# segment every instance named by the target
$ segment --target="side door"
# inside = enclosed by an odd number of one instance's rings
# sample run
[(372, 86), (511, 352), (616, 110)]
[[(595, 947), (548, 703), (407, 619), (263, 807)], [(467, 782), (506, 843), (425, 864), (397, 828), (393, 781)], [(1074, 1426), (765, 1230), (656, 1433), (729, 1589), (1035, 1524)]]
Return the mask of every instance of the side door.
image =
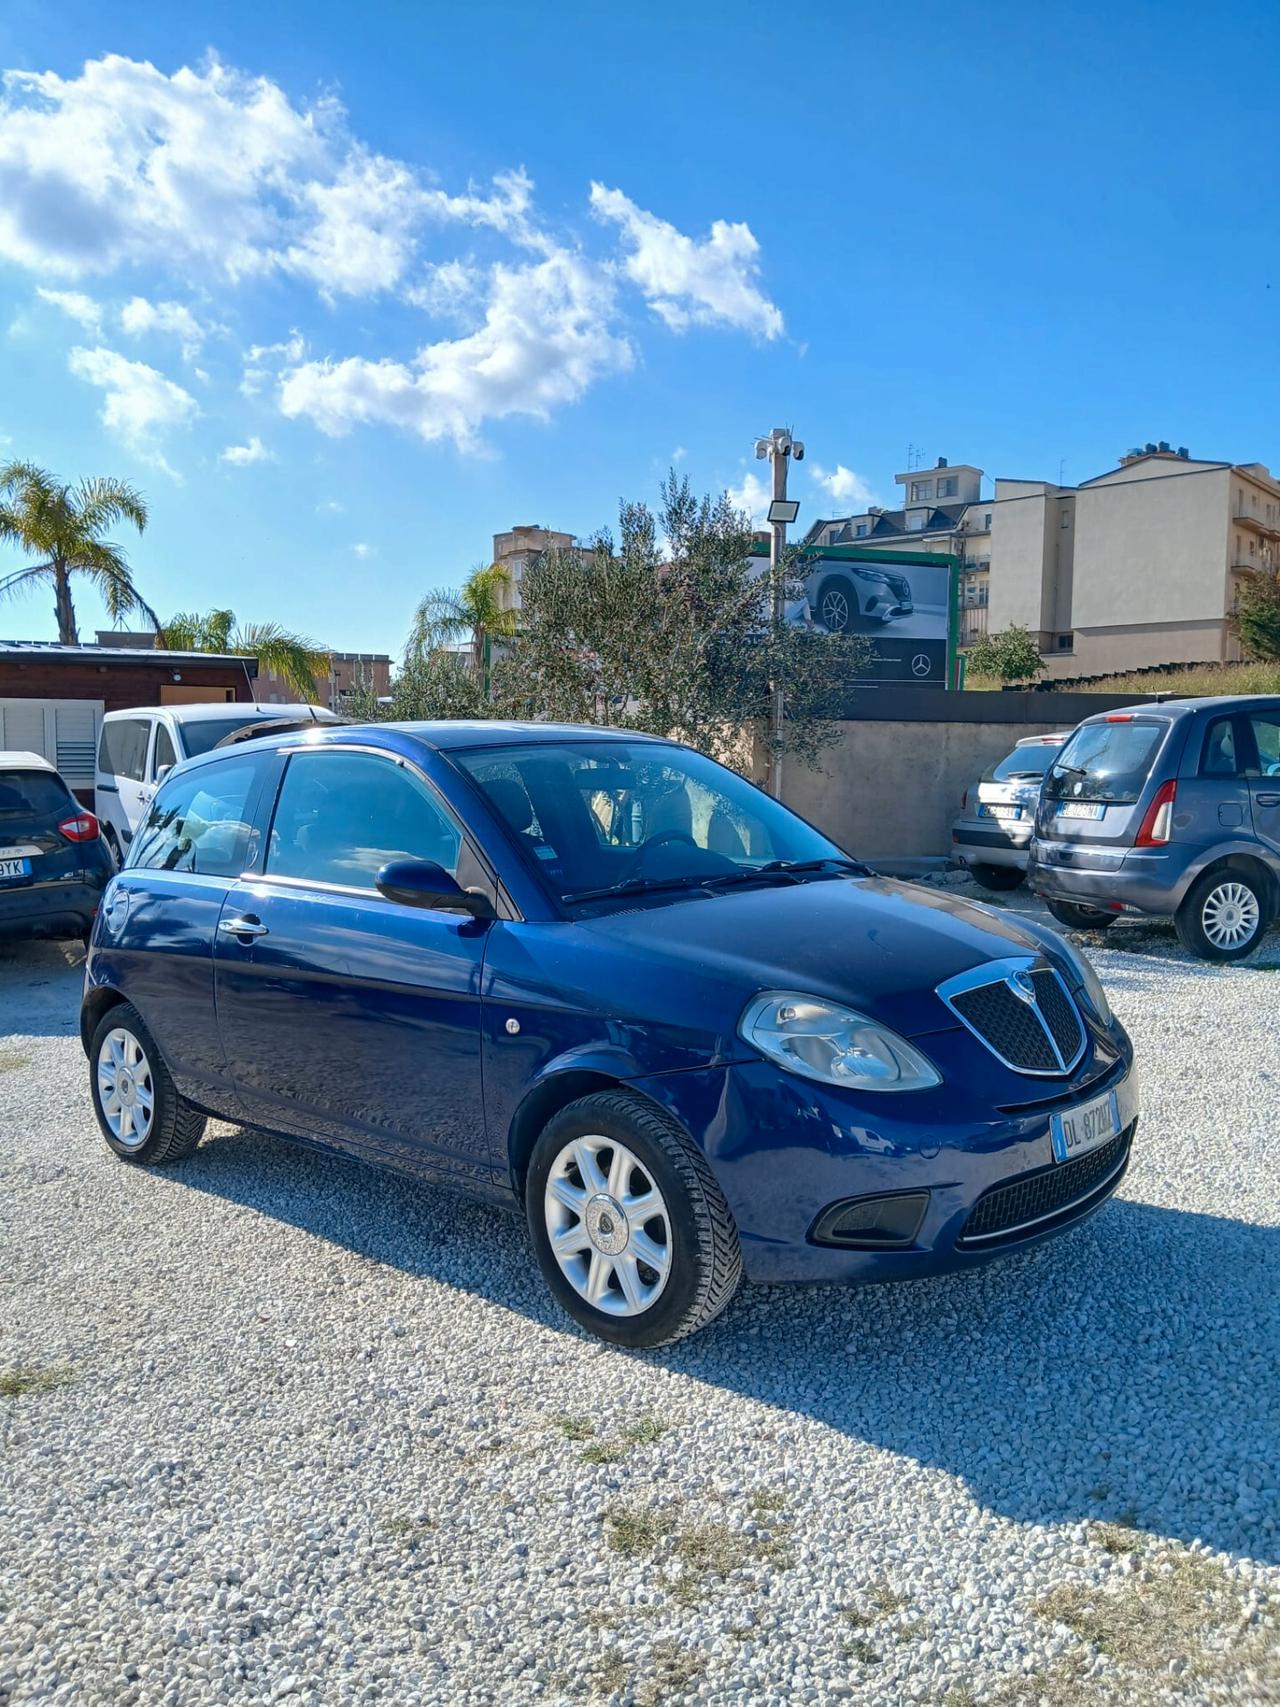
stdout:
[(1246, 720), (1251, 747), (1248, 757), (1249, 779), (1254, 834), (1280, 867), (1280, 705), (1262, 708), (1248, 714)]
[(127, 864), (106, 891), (95, 931), (89, 969), (90, 983), (116, 987), (136, 1006), (154, 1034), (179, 1090), (191, 1099), (236, 1119), (241, 1114), (226, 1067), (214, 1006), (214, 948), (217, 926), (228, 891), (257, 868), (263, 850), (260, 811), (263, 794), (270, 796), (282, 762), (274, 752), (245, 749), (175, 776), (159, 789), (136, 835)]
[(146, 780), (153, 720), (144, 716), (104, 721), (100, 741), (98, 776), (95, 789), (99, 815), (115, 829), (122, 856), (127, 854), (150, 801), (151, 791)]
[(1188, 742), (1177, 787), (1174, 827), (1177, 841), (1209, 849), (1231, 837), (1248, 839), (1251, 832), (1251, 804), (1246, 762), (1250, 742), (1244, 718), (1234, 713), (1204, 716)]
[(387, 860), (404, 857), (435, 859), (466, 886), (494, 884), (459, 825), (426, 777), (406, 761), (372, 750), (324, 745), (294, 750), (286, 761), (261, 872), (228, 893), (215, 948), (217, 1006), (224, 1048), (246, 1116), (256, 1123), (476, 1187), (493, 1182), (481, 1089), (481, 979), (488, 927), (464, 915), (405, 906), (378, 895), (374, 879)]

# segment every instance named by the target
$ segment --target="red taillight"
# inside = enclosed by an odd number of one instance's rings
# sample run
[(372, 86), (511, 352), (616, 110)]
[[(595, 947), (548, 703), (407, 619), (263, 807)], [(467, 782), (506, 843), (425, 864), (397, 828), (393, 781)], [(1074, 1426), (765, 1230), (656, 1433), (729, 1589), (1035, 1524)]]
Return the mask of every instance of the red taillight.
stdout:
[(73, 842), (83, 842), (96, 838), (99, 834), (99, 822), (93, 813), (83, 812), (59, 822), (58, 829), (65, 838)]
[(1147, 809), (1133, 844), (1138, 847), (1163, 845), (1170, 840), (1173, 811), (1176, 799), (1176, 780), (1170, 779), (1160, 786)]

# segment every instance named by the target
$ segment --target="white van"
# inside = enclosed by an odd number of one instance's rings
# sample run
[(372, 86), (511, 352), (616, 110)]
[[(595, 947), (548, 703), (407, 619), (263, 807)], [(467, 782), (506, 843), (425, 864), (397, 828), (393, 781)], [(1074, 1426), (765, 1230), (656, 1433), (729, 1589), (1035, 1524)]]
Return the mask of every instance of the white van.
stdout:
[(339, 721), (329, 710), (308, 704), (238, 704), (219, 702), (130, 709), (107, 712), (102, 721), (95, 778), (95, 808), (104, 836), (118, 864), (122, 862), (160, 779), (181, 760), (208, 752), (223, 738), (255, 722), (293, 718), (330, 722)]

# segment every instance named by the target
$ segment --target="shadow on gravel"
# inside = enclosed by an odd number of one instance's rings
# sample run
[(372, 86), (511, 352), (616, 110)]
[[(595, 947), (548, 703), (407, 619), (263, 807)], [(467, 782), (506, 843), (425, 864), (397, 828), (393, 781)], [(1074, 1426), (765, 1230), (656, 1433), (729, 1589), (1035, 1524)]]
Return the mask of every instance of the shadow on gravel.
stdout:
[(20, 940), (10, 941), (0, 940), (0, 1035), (38, 1036), (78, 1035), (78, 1019), (85, 953), (78, 941)]
[[(1060, 1240), (965, 1275), (868, 1289), (747, 1289), (713, 1328), (652, 1358), (694, 1379), (777, 1408), (776, 1427), (795, 1414), (963, 1479), (981, 1507), (1035, 1524), (1111, 1518), (1165, 1536), (1280, 1564), (1280, 1230), (1120, 1199)], [(519, 1220), (402, 1176), (238, 1130), (210, 1140), (169, 1176), (194, 1189), (239, 1203), (411, 1276), (430, 1277), (577, 1337), (545, 1293)], [(850, 1458), (849, 1498), (859, 1495), (857, 1455)], [(771, 1433), (776, 1423), (763, 1411), (759, 1429)], [(416, 1309), (411, 1292), (405, 1292), (404, 1317)]]

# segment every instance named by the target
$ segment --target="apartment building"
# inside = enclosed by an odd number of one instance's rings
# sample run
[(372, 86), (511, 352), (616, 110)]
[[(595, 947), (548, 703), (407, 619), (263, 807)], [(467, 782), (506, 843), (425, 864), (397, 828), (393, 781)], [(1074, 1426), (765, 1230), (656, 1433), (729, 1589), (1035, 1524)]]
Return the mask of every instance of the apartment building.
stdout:
[(1022, 624), (1036, 636), (1050, 676), (1094, 675), (1166, 663), (1230, 660), (1240, 654), (1229, 624), (1242, 570), (1280, 568), (1280, 483), (1264, 464), (1200, 461), (1163, 441), (1132, 449), (1112, 469), (1074, 486), (1036, 480), (997, 477), (991, 497), (981, 496), (982, 471), (970, 465), (908, 471), (894, 477), (904, 489), (904, 507), (818, 522), (807, 537), (814, 543), (860, 543), (869, 549), (903, 547), (952, 553), (961, 560), (961, 645), (970, 644), (983, 632)]
[(576, 543), (573, 535), (534, 525), (519, 525), (493, 536), (493, 563), (507, 570), (511, 578), (509, 608), (519, 608), (521, 604), (521, 584), (525, 570), (542, 552), (554, 549), (568, 549)]

